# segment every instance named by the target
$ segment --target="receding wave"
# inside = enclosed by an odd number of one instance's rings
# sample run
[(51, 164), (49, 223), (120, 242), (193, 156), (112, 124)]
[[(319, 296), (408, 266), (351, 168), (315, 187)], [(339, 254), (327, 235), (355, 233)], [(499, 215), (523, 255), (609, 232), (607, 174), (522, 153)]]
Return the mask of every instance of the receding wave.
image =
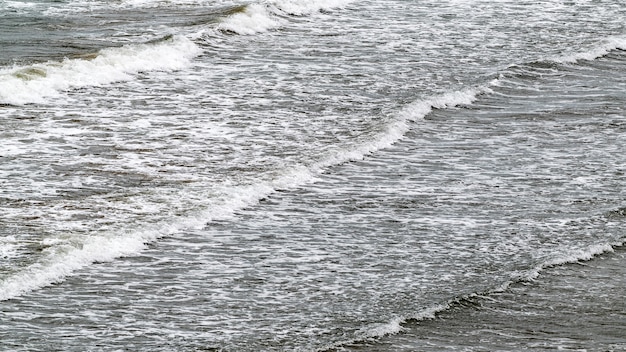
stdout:
[(49, 62), (24, 66), (19, 66), (0, 70), (0, 104), (22, 105), (32, 103), (45, 103), (48, 99), (57, 97), (65, 90), (89, 86), (93, 86), (131, 79), (132, 75), (141, 72), (157, 70), (174, 70), (182, 68), (188, 65), (191, 59), (200, 53), (199, 47), (188, 39), (182, 36), (169, 36), (160, 40), (148, 43), (104, 49), (94, 54), (64, 60), (60, 62)]

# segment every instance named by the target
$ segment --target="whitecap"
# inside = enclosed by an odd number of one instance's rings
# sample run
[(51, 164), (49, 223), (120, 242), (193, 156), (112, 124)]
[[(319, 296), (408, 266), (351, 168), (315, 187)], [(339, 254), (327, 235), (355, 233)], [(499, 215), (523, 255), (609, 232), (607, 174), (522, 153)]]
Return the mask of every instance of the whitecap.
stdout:
[(573, 53), (554, 58), (553, 61), (558, 63), (571, 64), (584, 60), (591, 61), (605, 56), (611, 52), (617, 50), (626, 50), (626, 37), (609, 37), (601, 43), (592, 47), (586, 51)]
[(329, 10), (343, 7), (352, 1), (345, 0), (328, 0), (308, 1), (286, 0), (276, 0), (263, 3), (254, 3), (237, 8), (218, 25), (218, 30), (244, 35), (251, 35), (265, 32), (282, 27), (288, 22), (284, 17), (289, 15), (296, 16), (300, 16), (311, 15), (317, 12), (325, 10)]
[(201, 50), (197, 45), (185, 37), (181, 36), (173, 36), (157, 42), (103, 49), (98, 53), (88, 58), (66, 59), (60, 62), (49, 62), (0, 70), (0, 103), (16, 105), (21, 105), (31, 103), (46, 103), (49, 99), (60, 97), (65, 90), (78, 88), (102, 85), (132, 79), (133, 75), (142, 72), (158, 70), (164, 70), (169, 71), (183, 68), (190, 64), (191, 59), (200, 54)]
[(285, 21), (277, 17), (265, 6), (258, 4), (253, 4), (243, 7), (242, 10), (229, 16), (219, 24), (218, 29), (222, 31), (235, 33), (242, 35), (250, 35), (268, 31), (279, 27), (285, 23)]

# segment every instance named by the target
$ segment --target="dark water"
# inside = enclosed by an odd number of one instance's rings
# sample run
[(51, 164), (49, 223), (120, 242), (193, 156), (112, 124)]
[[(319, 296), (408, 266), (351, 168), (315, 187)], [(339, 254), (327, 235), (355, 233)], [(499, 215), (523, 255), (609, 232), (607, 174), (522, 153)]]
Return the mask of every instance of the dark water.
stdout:
[(625, 350), (624, 264), (626, 89), (626, 8), (618, 1), (575, 2), (529, 1), (272, 1), (248, 3), (194, 0), (192, 1), (0, 1), (0, 351), (322, 351), (326, 350), (409, 351)]
[(347, 346), (341, 350), (388, 351), (431, 351), (454, 350), (479, 351), (518, 350), (548, 351), (553, 350), (620, 351), (625, 350), (624, 329), (626, 322), (626, 307), (623, 299), (626, 283), (623, 277), (625, 253), (622, 248), (615, 253), (602, 255), (588, 262), (549, 268), (536, 281), (516, 283), (503, 292), (473, 296), (453, 302), (448, 309), (437, 314), (434, 318), (418, 321), (410, 321), (405, 324), (401, 333), (374, 341)]

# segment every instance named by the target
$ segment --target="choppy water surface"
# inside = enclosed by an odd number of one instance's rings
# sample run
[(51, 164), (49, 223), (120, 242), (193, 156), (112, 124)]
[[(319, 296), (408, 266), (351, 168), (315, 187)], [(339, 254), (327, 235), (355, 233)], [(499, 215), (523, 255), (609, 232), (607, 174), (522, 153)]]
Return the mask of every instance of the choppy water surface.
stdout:
[[(2, 348), (13, 351), (108, 351), (411, 350), (624, 349), (626, 318), (620, 296), (623, 289), (626, 69), (626, 8), (618, 1), (577, 2), (483, 1), (271, 1), (247, 3), (193, 0), (185, 1), (0, 1), (0, 303)], [(606, 287), (605, 294), (586, 294), (586, 287)], [(576, 310), (594, 318), (577, 324)], [(561, 310), (574, 296), (575, 308)]]

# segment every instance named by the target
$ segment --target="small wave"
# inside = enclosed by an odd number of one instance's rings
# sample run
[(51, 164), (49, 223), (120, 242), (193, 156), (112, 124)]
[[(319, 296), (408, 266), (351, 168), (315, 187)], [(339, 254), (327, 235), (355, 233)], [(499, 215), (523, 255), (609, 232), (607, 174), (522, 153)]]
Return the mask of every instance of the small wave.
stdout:
[(102, 261), (109, 261), (118, 257), (136, 252), (145, 245), (137, 238), (115, 238), (93, 237), (81, 242), (78, 246), (66, 244), (56, 246), (56, 252), (64, 252), (59, 254), (48, 257), (42, 262), (38, 262), (0, 281), (0, 301), (14, 298), (29, 292), (61, 281), (65, 277), (75, 271), (91, 263)]
[(0, 4), (0, 11), (5, 12), (12, 13), (10, 12), (21, 14), (27, 13), (31, 11), (41, 5), (41, 4), (37, 2), (21, 1), (2, 1)]
[(622, 37), (613, 37), (607, 39), (602, 43), (593, 47), (586, 51), (582, 52), (574, 53), (554, 58), (551, 61), (564, 64), (575, 64), (582, 60), (591, 61), (603, 57), (616, 50), (626, 50), (626, 38)]
[(271, 30), (279, 27), (285, 23), (284, 21), (273, 14), (268, 7), (258, 4), (251, 4), (239, 9), (234, 13), (228, 16), (224, 21), (219, 24), (218, 29), (222, 31), (243, 35), (250, 35)]
[[(163, 237), (176, 235), (185, 230), (203, 229), (210, 222), (230, 218), (239, 210), (256, 203), (278, 189), (290, 188), (313, 180), (314, 176), (308, 168), (300, 167), (290, 169), (271, 180), (261, 181), (255, 184), (234, 186), (226, 184), (216, 191), (218, 195), (206, 204), (205, 210), (139, 229), (124, 229), (112, 234), (86, 237), (77, 236), (60, 240), (52, 239), (43, 240), (40, 247), (46, 249), (45, 254), (39, 261), (14, 273), (0, 281), (0, 301), (12, 299), (41, 288), (60, 282), (77, 271), (94, 263), (109, 262), (121, 257), (135, 255), (144, 250), (147, 244), (152, 243)], [(7, 244), (5, 252), (9, 253), (11, 248)]]
[(142, 9), (161, 8), (179, 6), (187, 6), (210, 5), (214, 4), (214, 1), (208, 0), (119, 0), (115, 1), (99, 0), (69, 0), (69, 4), (62, 6), (49, 7), (45, 13), (48, 15), (62, 15), (70, 13), (80, 13), (91, 12), (106, 9)]
[(233, 8), (218, 26), (218, 30), (225, 32), (243, 35), (251, 35), (265, 32), (282, 27), (287, 23), (285, 16), (304, 16), (345, 6), (352, 1), (344, 0), (327, 0), (307, 1), (285, 0), (276, 0), (263, 3), (254, 3), (247, 5)]
[(472, 293), (453, 298), (443, 303), (434, 305), (412, 314), (394, 317), (388, 321), (377, 324), (373, 324), (361, 329), (355, 333), (354, 338), (331, 344), (320, 349), (320, 351), (334, 351), (344, 346), (363, 343), (381, 338), (387, 336), (401, 333), (406, 330), (405, 326), (410, 323), (414, 323), (436, 318), (438, 314), (460, 307), (474, 307), (480, 305), (481, 300), (489, 299), (490, 295), (503, 292), (516, 283), (530, 281), (539, 276), (541, 271), (551, 267), (567, 264), (576, 263), (590, 260), (602, 254), (614, 252), (615, 248), (626, 246), (626, 239), (620, 242), (616, 242), (611, 244), (598, 244), (585, 249), (571, 251), (560, 256), (546, 261), (541, 264), (522, 274), (517, 274), (513, 276), (512, 280), (508, 281), (502, 285), (490, 290)]
[(340, 350), (344, 346), (359, 344), (369, 342), (383, 337), (402, 333), (405, 329), (404, 325), (410, 322), (417, 322), (435, 318), (438, 313), (451, 309), (456, 304), (461, 301), (465, 301), (467, 299), (455, 299), (444, 304), (432, 306), (406, 317), (402, 316), (395, 317), (386, 322), (370, 325), (359, 330), (354, 334), (354, 338), (337, 342), (321, 347), (316, 351), (324, 352), (328, 352)]
[[(185, 230), (200, 229), (213, 221), (232, 217), (237, 211), (254, 204), (277, 190), (292, 188), (315, 181), (320, 173), (329, 167), (353, 160), (361, 159), (366, 155), (393, 144), (400, 139), (409, 128), (409, 122), (425, 117), (433, 108), (441, 109), (471, 103), (481, 94), (488, 92), (488, 88), (484, 87), (446, 93), (414, 102), (401, 111), (395, 120), (376, 136), (368, 139), (354, 146), (337, 150), (311, 165), (295, 165), (275, 173), (273, 178), (246, 185), (235, 185), (225, 184), (215, 191), (216, 196), (205, 204), (205, 210), (183, 217), (178, 218), (140, 230), (127, 229), (121, 233), (83, 238), (77, 238), (59, 243), (53, 242), (47, 251), (48, 255), (40, 261), (0, 281), (0, 300), (6, 300), (20, 296), (28, 292), (60, 282), (80, 269), (97, 262), (107, 262), (123, 256), (135, 255), (145, 249), (146, 244), (154, 242), (163, 237), (173, 235)], [(379, 327), (379, 333), (389, 333), (393, 327)]]
[(547, 74), (555, 74), (562, 70), (565, 66), (570, 65), (578, 64), (582, 61), (592, 61), (606, 56), (616, 51), (622, 50), (626, 50), (626, 38), (620, 37), (612, 37), (593, 47), (586, 51), (573, 53), (565, 55), (545, 58), (529, 62), (514, 64), (508, 67), (500, 73), (500, 77), (506, 78), (513, 77), (517, 79), (528, 80), (532, 81)]
[(615, 248), (624, 246), (626, 243), (626, 238), (624, 240), (612, 243), (599, 244), (591, 246), (587, 248), (567, 251), (566, 253), (547, 260), (539, 264), (528, 270), (514, 273), (511, 280), (505, 283), (496, 290), (497, 293), (505, 290), (513, 284), (519, 282), (523, 282), (535, 280), (545, 269), (561, 265), (581, 262), (590, 260), (602, 254), (614, 252)]
[(351, 0), (319, 0), (313, 1), (291, 0), (276, 0), (269, 3), (269, 4), (282, 13), (297, 16), (309, 15), (321, 11), (329, 11), (333, 9), (344, 7), (353, 1)]
[[(367, 136), (364, 140), (360, 140), (355, 144), (351, 146), (345, 146), (328, 155), (316, 164), (312, 165), (312, 169), (320, 169), (352, 161), (363, 159), (365, 156), (377, 151), (391, 146), (399, 140), (409, 131), (412, 123), (424, 118), (428, 115), (435, 109), (443, 109), (469, 105), (473, 103), (481, 95), (493, 92), (488, 86), (483, 86), (479, 87), (474, 87), (461, 90), (448, 92), (418, 100), (408, 105), (404, 108), (374, 136)], [(497, 81), (493, 80), (489, 85), (493, 85)]]
[(50, 62), (0, 70), (0, 104), (21, 105), (31, 103), (44, 103), (50, 98), (57, 97), (65, 90), (89, 86), (94, 86), (132, 79), (133, 74), (141, 72), (157, 70), (174, 70), (182, 68), (189, 64), (190, 60), (200, 53), (200, 48), (190, 40), (182, 36), (170, 36), (155, 42), (104, 49), (95, 54), (71, 59), (66, 59), (61, 62)]

